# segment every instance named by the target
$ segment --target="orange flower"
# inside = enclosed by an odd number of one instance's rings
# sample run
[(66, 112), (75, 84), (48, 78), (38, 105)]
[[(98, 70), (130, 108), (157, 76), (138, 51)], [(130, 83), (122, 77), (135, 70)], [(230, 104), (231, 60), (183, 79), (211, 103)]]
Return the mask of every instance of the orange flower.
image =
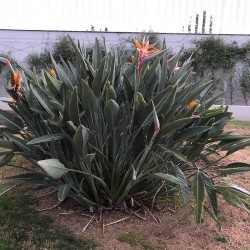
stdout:
[(187, 105), (185, 109), (187, 109), (197, 104), (198, 103), (194, 100), (192, 101)]
[(14, 82), (14, 86), (9, 89), (15, 89), (13, 90), (17, 91), (20, 85), (21, 79), (21, 73), (17, 71), (18, 72), (15, 72), (9, 60), (3, 57), (0, 57), (0, 62), (1, 62), (7, 65), (12, 73), (13, 74)]
[(14, 80), (15, 86), (14, 84), (13, 89), (17, 89), (19, 87), (21, 80), (22, 77), (20, 72), (16, 71), (18, 72), (15, 72), (13, 78), (14, 76)]
[(138, 66), (139, 70), (139, 74), (141, 73), (142, 65), (142, 60), (148, 56), (159, 52), (159, 50), (155, 48), (154, 49), (154, 44), (151, 44), (150, 46), (148, 39), (146, 42), (145, 37), (143, 37), (141, 45), (137, 40), (138, 39), (133, 38), (133, 40), (139, 53)]
[(56, 73), (54, 69), (52, 69), (51, 68), (50, 73), (55, 79), (57, 77)]

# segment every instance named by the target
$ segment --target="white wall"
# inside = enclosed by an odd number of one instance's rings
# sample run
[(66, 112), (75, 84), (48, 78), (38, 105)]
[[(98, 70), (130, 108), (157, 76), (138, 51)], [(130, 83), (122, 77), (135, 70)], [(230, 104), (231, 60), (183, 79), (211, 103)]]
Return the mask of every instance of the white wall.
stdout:
[[(41, 31), (32, 31), (10, 30), (0, 30), (0, 52), (6, 52), (10, 51), (12, 56), (19, 62), (24, 62), (27, 55), (33, 52), (39, 52), (48, 47), (62, 35), (69, 34), (77, 40), (84, 41), (86, 45), (93, 43), (96, 37), (99, 38), (105, 37), (106, 41), (110, 46), (114, 46), (125, 40), (130, 39), (137, 34), (138, 33), (126, 33), (96, 32), (85, 32)], [(203, 37), (210, 36), (203, 34), (178, 34), (170, 33), (172, 34), (159, 33), (160, 40), (166, 39), (167, 47), (171, 47), (174, 53), (178, 52), (183, 46), (186, 48), (190, 48), (190, 46), (194, 46), (192, 41), (196, 39), (199, 40)], [(217, 37), (222, 37), (226, 41), (236, 41), (240, 45), (245, 43), (250, 40), (250, 35), (214, 35)]]

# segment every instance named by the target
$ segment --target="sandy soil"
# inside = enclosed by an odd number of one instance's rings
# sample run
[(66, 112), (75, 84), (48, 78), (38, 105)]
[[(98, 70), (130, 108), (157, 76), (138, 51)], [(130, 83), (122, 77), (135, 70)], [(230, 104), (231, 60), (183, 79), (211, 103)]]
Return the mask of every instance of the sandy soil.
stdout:
[[(138, 212), (139, 216), (144, 217), (146, 216), (146, 220), (140, 218), (120, 211), (103, 212), (102, 219), (99, 214), (91, 214), (81, 210), (80, 206), (69, 200), (52, 210), (42, 212), (55, 218), (55, 223), (59, 223), (64, 226), (68, 227), (79, 237), (85, 237), (94, 239), (98, 244), (98, 249), (106, 250), (153, 249), (184, 250), (182, 249), (211, 249), (215, 250), (219, 249), (246, 250), (250, 250), (250, 215), (243, 211), (233, 207), (221, 200), (219, 210), (223, 230), (219, 231), (215, 223), (206, 214), (203, 222), (198, 226), (194, 224), (193, 215), (192, 204), (184, 204), (176, 208), (173, 204), (169, 204), (164, 207), (162, 211), (153, 211), (153, 217), (148, 211), (146, 214)], [(120, 235), (128, 232), (137, 233), (144, 236), (148, 245), (143, 245), (131, 246), (127, 243), (120, 242), (118, 238)], [(233, 161), (240, 161), (250, 163), (250, 147), (239, 152), (235, 153), (226, 159), (223, 160), (222, 164), (227, 164)], [(58, 203), (55, 193), (48, 196), (42, 197), (37, 205), (37, 209), (45, 209)], [(237, 184), (249, 190), (250, 190), (250, 173), (244, 175), (233, 177)], [(233, 129), (237, 128), (236, 134), (250, 134), (250, 128), (242, 129), (231, 126), (227, 129)], [(107, 224), (124, 219), (124, 221), (103, 227), (103, 224)], [(90, 220), (91, 221), (88, 227), (84, 228)], [(104, 221), (100, 222), (100, 218)]]

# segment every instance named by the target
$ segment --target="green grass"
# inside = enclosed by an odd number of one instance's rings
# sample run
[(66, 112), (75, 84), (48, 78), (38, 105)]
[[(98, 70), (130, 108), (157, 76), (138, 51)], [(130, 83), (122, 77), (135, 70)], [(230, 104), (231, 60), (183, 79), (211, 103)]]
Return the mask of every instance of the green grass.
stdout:
[(53, 224), (53, 219), (49, 217), (34, 212), (30, 207), (35, 201), (34, 199), (21, 195), (13, 194), (9, 196), (4, 195), (0, 197), (0, 249), (3, 250), (36, 249), (71, 250), (78, 249), (86, 250), (95, 249), (95, 243), (91, 240), (84, 240), (76, 239), (68, 230)]
[(246, 121), (241, 121), (233, 120), (229, 122), (228, 125), (232, 125), (242, 127), (249, 127), (250, 129), (250, 122)]
[(118, 236), (118, 240), (121, 242), (123, 242), (127, 243), (131, 246), (133, 247), (137, 246), (141, 246), (146, 250), (155, 250), (154, 246), (147, 240), (146, 236), (138, 232), (127, 232), (129, 233), (124, 233)]

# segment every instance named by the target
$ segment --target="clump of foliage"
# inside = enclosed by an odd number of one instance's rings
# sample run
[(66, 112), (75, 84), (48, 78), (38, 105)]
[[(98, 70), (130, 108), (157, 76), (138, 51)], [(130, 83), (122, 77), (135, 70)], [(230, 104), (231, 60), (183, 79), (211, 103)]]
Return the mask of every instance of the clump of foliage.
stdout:
[(222, 167), (218, 164), (219, 160), (213, 160), (210, 156), (224, 150), (226, 156), (250, 144), (249, 136), (237, 136), (223, 130), (232, 115), (225, 107), (208, 110), (221, 96), (211, 97), (211, 92), (215, 83), (206, 78), (193, 82), (191, 63), (190, 59), (183, 63), (181, 68), (176, 66), (182, 52), (169, 60), (167, 50), (159, 51), (152, 47), (147, 41), (143, 44), (136, 43), (138, 51), (132, 63), (126, 66), (120, 64), (119, 54), (101, 47), (99, 41), (95, 42), (91, 58), (70, 39), (76, 58), (75, 66), (70, 62), (65, 62), (62, 58), (59, 64), (52, 58), (55, 73), (53, 76), (45, 70), (40, 75), (23, 67), (22, 81), (7, 91), (16, 102), (8, 104), (14, 112), (0, 110), (3, 138), (0, 142), (0, 146), (7, 149), (1, 155), (0, 167), (8, 164), (14, 155), (21, 154), (42, 169), (38, 172), (30, 171), (24, 174), (7, 178), (11, 181), (1, 186), (1, 194), (24, 182), (35, 185), (34, 190), (53, 186), (58, 187), (58, 198), (61, 202), (70, 196), (91, 211), (103, 208), (124, 208), (142, 205), (152, 206), (160, 202), (176, 200), (176, 196), (181, 196), (186, 201), (195, 201), (195, 222), (200, 223), (204, 210), (217, 221), (217, 196), (222, 195), (226, 201), (249, 212), (249, 192), (229, 182), (222, 177), (234, 173), (250, 171), (250, 164), (235, 163)]
[(30, 68), (36, 67), (35, 68), (39, 70), (40, 70), (44, 68), (49, 68), (53, 66), (51, 59), (50, 52), (57, 63), (58, 62), (62, 59), (67, 62), (68, 61), (75, 63), (76, 57), (76, 55), (71, 43), (67, 37), (68, 36), (59, 36), (57, 40), (52, 46), (51, 50), (46, 49), (43, 51), (39, 53), (33, 53), (29, 55), (28, 56), (26, 60)]
[(193, 62), (194, 70), (202, 75), (206, 69), (216, 70), (220, 69), (227, 70), (232, 69), (237, 61), (238, 60), (242, 59), (246, 56), (247, 52), (246, 46), (241, 47), (240, 48), (236, 42), (229, 43), (225, 42), (222, 38), (218, 38), (211, 36), (213, 37), (204, 38), (200, 40), (194, 41), (195, 47), (196, 48), (185, 50), (184, 55), (182, 59), (183, 60), (193, 54), (194, 61)]
[[(246, 83), (246, 68), (249, 67), (250, 43), (248, 42), (240, 46), (235, 42), (226, 42), (221, 38), (211, 37), (207, 37), (200, 40), (194, 41), (195, 47), (190, 49), (185, 49), (180, 61), (183, 62), (192, 55), (193, 59), (194, 59), (192, 65), (194, 67), (194, 71), (197, 73), (196, 77), (197, 79), (202, 77), (208, 73), (211, 73), (213, 80), (217, 82), (217, 88), (224, 81), (227, 85), (230, 92), (230, 100), (227, 101), (233, 105), (233, 93), (235, 88), (240, 94), (239, 90), (241, 90), (242, 96), (246, 105), (248, 105), (246, 94), (250, 92), (250, 87)], [(239, 61), (243, 66), (238, 69), (236, 65)], [(221, 73), (222, 70), (223, 76)]]

